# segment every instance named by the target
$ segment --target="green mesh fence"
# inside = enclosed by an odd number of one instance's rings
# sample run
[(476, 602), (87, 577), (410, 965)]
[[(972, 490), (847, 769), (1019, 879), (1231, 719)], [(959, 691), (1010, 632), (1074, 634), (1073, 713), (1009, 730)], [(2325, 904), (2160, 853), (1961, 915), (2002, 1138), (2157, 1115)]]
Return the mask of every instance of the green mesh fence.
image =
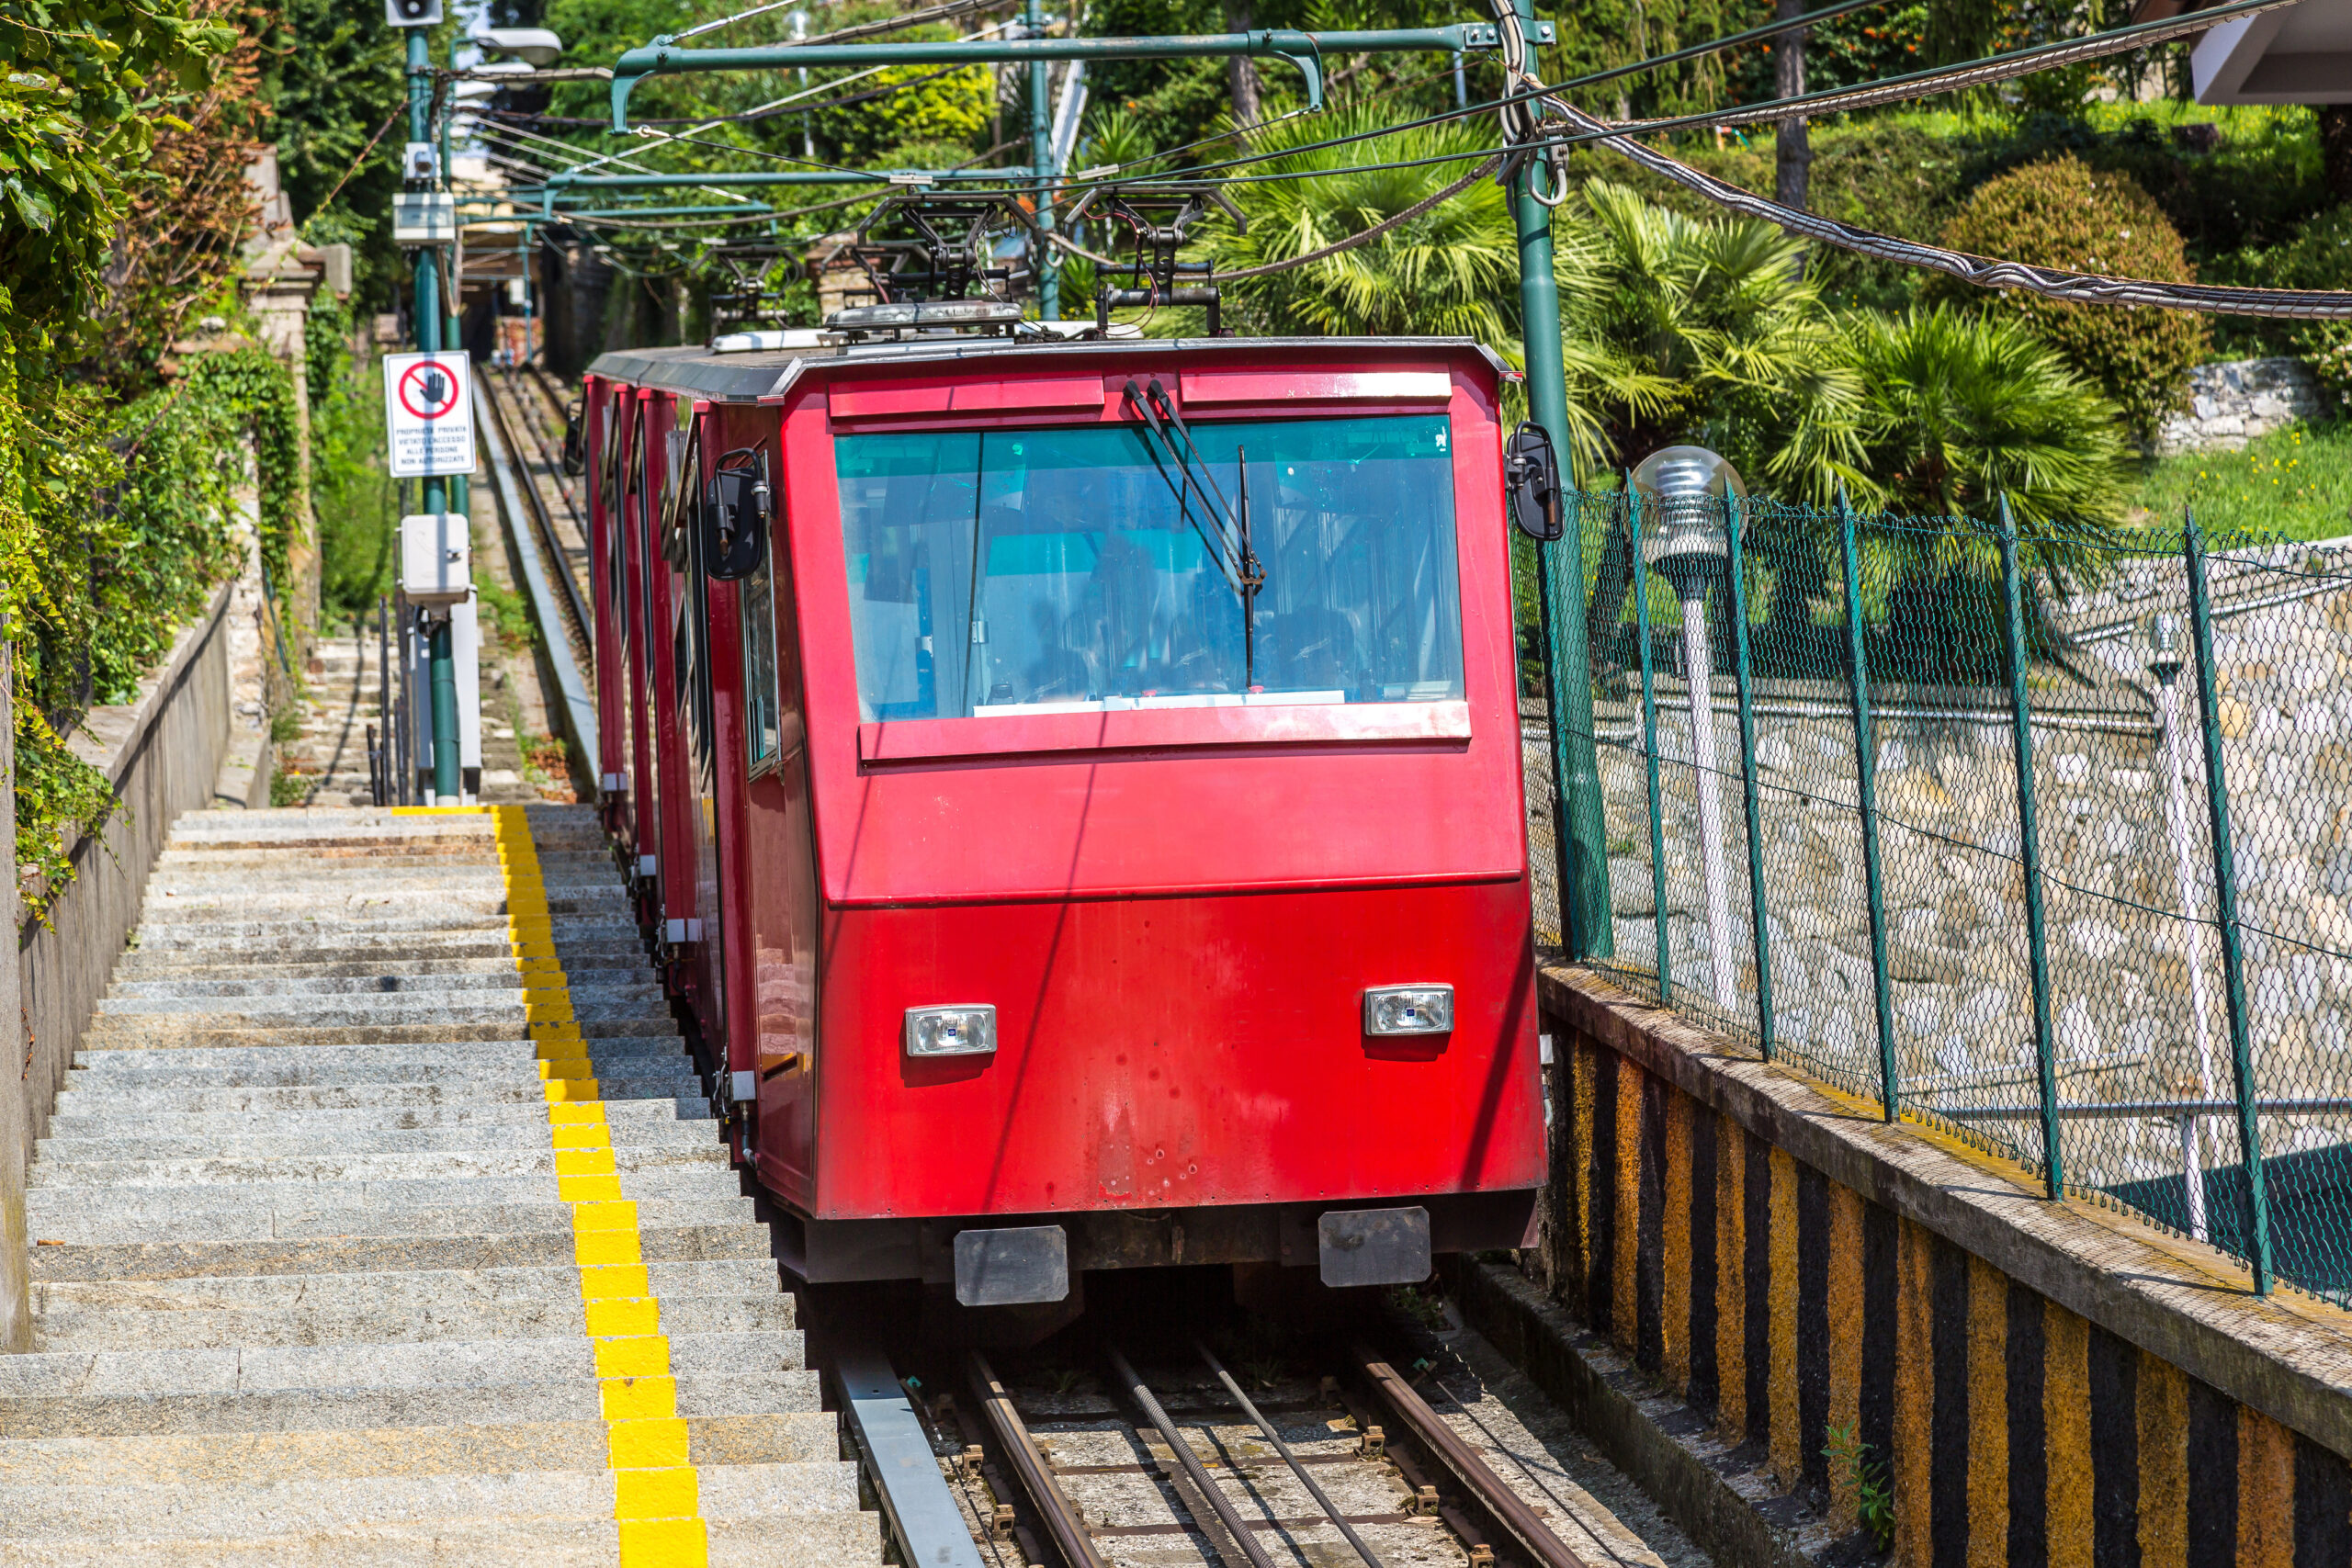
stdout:
[[(1577, 496), (1583, 580), (1566, 582), (1566, 550), (1546, 547), (1550, 707), (1530, 707), (1526, 737), (1539, 942), (1569, 945), (1611, 976), (1879, 1109), (1933, 1122), (2081, 1196), (2122, 1204), (2301, 1288), (2352, 1305), (2352, 539), (2313, 546), (2236, 535), (2193, 541), (2185, 524), (2130, 530), (1885, 516), (1759, 502), (1712, 507), (1713, 527), (1664, 529), (1616, 492)], [(1589, 729), (1561, 699), (1568, 615), (1581, 615), (1590, 671)], [(1599, 822), (1577, 828), (1577, 794), (1554, 786), (1583, 741), (1597, 764)], [(1608, 913), (1575, 928), (1577, 843)]]

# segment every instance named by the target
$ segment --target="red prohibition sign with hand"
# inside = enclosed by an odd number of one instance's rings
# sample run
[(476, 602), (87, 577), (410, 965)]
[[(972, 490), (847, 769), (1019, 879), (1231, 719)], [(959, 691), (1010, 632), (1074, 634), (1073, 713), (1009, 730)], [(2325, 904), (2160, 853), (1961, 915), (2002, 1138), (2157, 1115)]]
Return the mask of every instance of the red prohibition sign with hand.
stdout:
[(410, 366), (398, 383), (398, 395), (402, 407), (415, 418), (427, 421), (438, 419), (449, 413), (457, 405), (457, 380), (437, 363), (427, 361)]

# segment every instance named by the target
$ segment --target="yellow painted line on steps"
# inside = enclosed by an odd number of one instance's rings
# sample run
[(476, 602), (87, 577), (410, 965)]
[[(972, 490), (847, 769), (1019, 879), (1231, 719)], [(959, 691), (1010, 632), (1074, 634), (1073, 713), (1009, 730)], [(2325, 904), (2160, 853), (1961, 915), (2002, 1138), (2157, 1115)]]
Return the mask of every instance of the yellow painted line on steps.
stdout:
[(623, 1198), (604, 1106), (555, 946), (541, 871), (523, 807), (400, 809), (401, 814), (487, 813), (493, 819), (509, 914), (510, 942), (522, 980), (526, 1015), (548, 1108), (560, 1197), (571, 1210), (588, 1335), (595, 1354), (623, 1568), (707, 1568), (707, 1532), (699, 1513), (698, 1475), (689, 1457), (687, 1423), (679, 1416), (669, 1347), (642, 1255), (636, 1203)]

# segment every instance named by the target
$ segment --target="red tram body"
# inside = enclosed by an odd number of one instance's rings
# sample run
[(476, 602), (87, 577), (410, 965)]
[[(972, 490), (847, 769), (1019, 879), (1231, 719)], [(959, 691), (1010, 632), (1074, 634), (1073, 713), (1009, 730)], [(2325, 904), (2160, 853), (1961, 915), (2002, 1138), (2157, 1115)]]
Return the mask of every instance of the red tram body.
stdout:
[[(951, 1280), (967, 1303), (1049, 1300), (1085, 1269), (1195, 1263), (1318, 1265), (1331, 1282), (1393, 1282), (1442, 1251), (1521, 1244), (1544, 1167), (1497, 364), (1474, 344), (1420, 340), (1059, 342), (933, 335), (895, 343), (725, 354), (695, 348), (607, 353), (586, 378), (605, 818), (761, 1182), (800, 1222), (806, 1278)], [(711, 574), (710, 518), (736, 519), (715, 479), (768, 514), (759, 566), (728, 581)], [(1238, 586), (1252, 537), (1263, 586)]]

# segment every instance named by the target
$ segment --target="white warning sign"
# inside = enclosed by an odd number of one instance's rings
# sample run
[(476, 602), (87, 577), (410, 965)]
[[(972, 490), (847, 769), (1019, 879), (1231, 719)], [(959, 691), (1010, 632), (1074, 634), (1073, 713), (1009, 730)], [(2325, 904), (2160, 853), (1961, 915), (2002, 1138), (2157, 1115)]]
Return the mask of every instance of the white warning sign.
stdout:
[(476, 454), (469, 360), (462, 351), (441, 354), (387, 355), (382, 361), (385, 378), (390, 472), (395, 478), (470, 474), (476, 470)]

